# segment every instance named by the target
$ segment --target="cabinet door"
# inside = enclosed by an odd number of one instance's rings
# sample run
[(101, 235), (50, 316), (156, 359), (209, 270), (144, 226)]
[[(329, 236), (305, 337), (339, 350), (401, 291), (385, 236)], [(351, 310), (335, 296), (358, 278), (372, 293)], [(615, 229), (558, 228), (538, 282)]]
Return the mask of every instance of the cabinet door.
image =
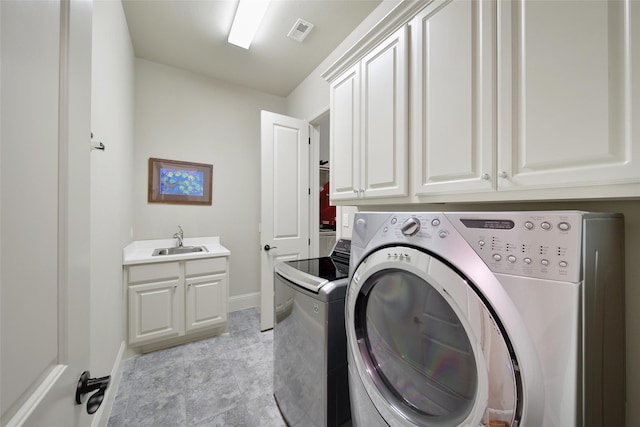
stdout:
[(361, 60), (362, 84), (361, 140), (360, 157), (360, 189), (366, 198), (396, 196), (403, 196), (407, 194), (407, 184), (408, 166), (407, 162), (408, 132), (408, 27), (405, 26), (387, 39)]
[(174, 337), (182, 334), (183, 328), (183, 308), (182, 287), (177, 280), (166, 281), (128, 286), (129, 300), (129, 343), (134, 344)]
[(495, 2), (455, 0), (451, 2), (436, 1), (419, 14), (411, 23), (413, 45), (412, 52), (412, 150), (414, 190), (417, 195), (450, 192), (489, 191), (494, 189), (494, 99), (495, 87), (493, 82), (494, 56)]
[(520, 1), (498, 2), (498, 14), (501, 23), (499, 45), (501, 55), (499, 77), (500, 104), (499, 115), (499, 189), (537, 188), (638, 182), (640, 174), (639, 94), (637, 89), (640, 82), (638, 46), (640, 42), (639, 2), (590, 0), (568, 1)]
[(186, 307), (186, 332), (194, 330), (213, 326), (226, 322), (227, 318), (227, 274), (221, 274), (212, 276), (187, 279), (185, 299)]
[(359, 158), (360, 122), (360, 69), (358, 63), (331, 84), (330, 89), (330, 106), (331, 110), (330, 121), (330, 188), (332, 200), (345, 200), (359, 198), (360, 180)]

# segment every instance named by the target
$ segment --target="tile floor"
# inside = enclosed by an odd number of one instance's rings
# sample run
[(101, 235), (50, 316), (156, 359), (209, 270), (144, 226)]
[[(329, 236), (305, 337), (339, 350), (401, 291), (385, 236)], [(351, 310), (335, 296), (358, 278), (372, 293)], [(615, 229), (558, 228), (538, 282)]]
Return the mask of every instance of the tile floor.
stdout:
[(205, 427), (224, 426), (279, 427), (285, 425), (273, 397), (273, 331), (261, 333), (259, 329), (259, 314), (256, 308), (229, 313), (229, 333), (215, 337), (143, 355), (126, 361), (124, 371), (108, 423), (108, 427)]

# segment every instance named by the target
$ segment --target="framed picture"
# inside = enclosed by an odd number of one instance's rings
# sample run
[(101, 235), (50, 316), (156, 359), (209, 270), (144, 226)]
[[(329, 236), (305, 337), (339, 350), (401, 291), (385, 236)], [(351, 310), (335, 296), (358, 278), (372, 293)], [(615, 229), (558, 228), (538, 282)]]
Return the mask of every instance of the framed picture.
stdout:
[(155, 158), (149, 158), (148, 197), (148, 203), (194, 204), (201, 205), (212, 205), (212, 165)]

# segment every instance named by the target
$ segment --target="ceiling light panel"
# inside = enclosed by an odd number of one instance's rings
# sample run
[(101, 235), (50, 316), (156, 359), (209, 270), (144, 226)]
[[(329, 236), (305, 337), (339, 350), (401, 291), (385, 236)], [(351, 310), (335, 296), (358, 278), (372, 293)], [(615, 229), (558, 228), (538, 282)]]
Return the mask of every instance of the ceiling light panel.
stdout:
[(248, 50), (263, 18), (270, 4), (270, 0), (239, 0), (238, 8), (228, 37), (228, 42)]

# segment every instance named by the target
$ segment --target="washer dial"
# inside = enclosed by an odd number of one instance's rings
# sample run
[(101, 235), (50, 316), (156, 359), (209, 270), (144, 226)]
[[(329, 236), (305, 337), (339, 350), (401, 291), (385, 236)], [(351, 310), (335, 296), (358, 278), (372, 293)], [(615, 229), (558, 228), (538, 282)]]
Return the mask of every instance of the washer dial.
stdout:
[(415, 217), (410, 217), (402, 223), (401, 231), (403, 235), (408, 236), (413, 236), (417, 234), (421, 228), (421, 224), (419, 219)]

